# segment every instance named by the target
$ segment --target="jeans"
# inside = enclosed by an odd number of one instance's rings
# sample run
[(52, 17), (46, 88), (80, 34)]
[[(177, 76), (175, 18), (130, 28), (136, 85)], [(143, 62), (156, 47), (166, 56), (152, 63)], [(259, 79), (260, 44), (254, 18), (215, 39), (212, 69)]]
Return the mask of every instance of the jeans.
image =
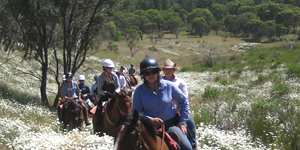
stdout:
[(176, 126), (173, 126), (169, 128), (168, 131), (168, 132), (170, 135), (171, 136), (175, 139), (178, 139), (176, 140), (180, 146), (181, 150), (191, 150), (193, 149), (191, 144), (186, 134), (184, 134), (180, 128)]
[(197, 145), (196, 136), (196, 126), (192, 116), (190, 115), (188, 120), (186, 121), (188, 133), (187, 134), (189, 140), (192, 145), (193, 149), (196, 149)]

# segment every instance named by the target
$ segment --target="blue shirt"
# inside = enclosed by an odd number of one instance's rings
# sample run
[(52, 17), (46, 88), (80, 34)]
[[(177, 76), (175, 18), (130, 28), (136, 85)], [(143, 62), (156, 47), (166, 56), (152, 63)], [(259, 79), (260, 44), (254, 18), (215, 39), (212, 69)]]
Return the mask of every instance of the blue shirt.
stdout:
[(134, 93), (133, 100), (133, 108), (140, 113), (142, 113), (146, 116), (152, 117), (156, 117), (160, 118), (165, 121), (174, 118), (176, 115), (176, 108), (175, 103), (178, 103), (181, 111), (180, 120), (182, 122), (188, 119), (189, 111), (188, 98), (181, 92), (179, 88), (175, 86), (172, 82), (161, 79), (160, 80), (160, 85), (158, 89), (159, 90), (154, 91), (148, 87), (147, 87), (145, 83), (138, 86), (135, 91)]
[(70, 84), (66, 82), (63, 83), (62, 87), (61, 96), (63, 97), (67, 96), (68, 97), (78, 97), (79, 93), (79, 89), (76, 82), (72, 81), (72, 83)]

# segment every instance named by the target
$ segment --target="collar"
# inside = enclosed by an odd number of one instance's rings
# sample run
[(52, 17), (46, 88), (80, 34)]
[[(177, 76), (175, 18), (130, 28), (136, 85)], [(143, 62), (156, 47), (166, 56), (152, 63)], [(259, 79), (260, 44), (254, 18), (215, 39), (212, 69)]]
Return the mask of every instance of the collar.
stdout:
[(177, 81), (177, 79), (178, 79), (176, 75), (175, 74), (173, 79), (171, 79), (171, 80), (166, 78), (166, 76), (163, 76), (163, 79), (170, 81)]
[[(159, 81), (159, 86), (158, 90), (164, 89), (167, 85), (166, 81), (167, 82), (168, 81), (162, 78), (160, 78)], [(143, 83), (144, 87), (150, 89), (145, 83)]]

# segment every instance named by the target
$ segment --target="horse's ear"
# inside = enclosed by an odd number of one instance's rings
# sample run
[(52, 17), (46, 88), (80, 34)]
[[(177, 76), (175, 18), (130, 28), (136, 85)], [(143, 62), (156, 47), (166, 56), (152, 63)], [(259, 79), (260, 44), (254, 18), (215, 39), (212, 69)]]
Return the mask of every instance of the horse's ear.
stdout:
[(127, 93), (128, 96), (132, 97), (133, 91), (134, 90), (128, 90)]

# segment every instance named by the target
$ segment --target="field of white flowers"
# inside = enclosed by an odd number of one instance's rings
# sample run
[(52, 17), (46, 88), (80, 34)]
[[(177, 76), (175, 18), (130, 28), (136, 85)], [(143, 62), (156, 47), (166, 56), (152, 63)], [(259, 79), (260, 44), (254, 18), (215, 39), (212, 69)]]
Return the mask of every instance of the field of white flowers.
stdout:
[[(264, 132), (262, 136), (256, 129), (255, 119), (251, 118), (251, 113), (255, 113), (254, 108), (260, 104), (260, 99), (269, 100), (274, 97), (279, 96), (284, 99), (297, 102), (300, 97), (300, 81), (295, 78), (287, 78), (284, 65), (272, 70), (268, 69), (259, 72), (255, 71), (250, 71), (245, 68), (242, 72), (235, 72), (225, 71), (196, 73), (198, 72), (187, 72), (179, 73), (178, 76), (184, 79), (188, 84), (191, 97), (193, 112), (197, 126), (198, 149), (242, 149), (280, 149), (282, 148), (275, 145), (283, 141), (277, 141), (276, 136), (277, 132), (274, 131)], [(0, 149), (104, 149), (113, 149), (113, 139), (108, 136), (99, 137), (93, 134), (91, 127), (87, 127), (82, 131), (75, 130), (70, 132), (65, 132), (60, 129), (55, 112), (51, 112), (46, 108), (34, 105), (24, 105), (7, 98), (0, 98)], [(21, 75), (17, 73), (17, 71), (29, 69), (30, 64), (23, 64), (23, 67), (17, 68), (12, 65), (1, 65), (0, 80), (17, 89), (30, 94), (37, 95), (38, 91), (38, 85), (36, 80), (25, 74)], [(279, 114), (274, 114), (267, 112), (263, 119), (275, 122), (280, 119)], [(290, 125), (282, 124), (276, 130), (284, 132), (288, 128), (294, 132), (299, 126), (297, 123), (293, 129)], [(55, 91), (55, 86), (50, 86), (49, 91)], [(295, 114), (299, 113), (299, 107), (296, 107)]]

